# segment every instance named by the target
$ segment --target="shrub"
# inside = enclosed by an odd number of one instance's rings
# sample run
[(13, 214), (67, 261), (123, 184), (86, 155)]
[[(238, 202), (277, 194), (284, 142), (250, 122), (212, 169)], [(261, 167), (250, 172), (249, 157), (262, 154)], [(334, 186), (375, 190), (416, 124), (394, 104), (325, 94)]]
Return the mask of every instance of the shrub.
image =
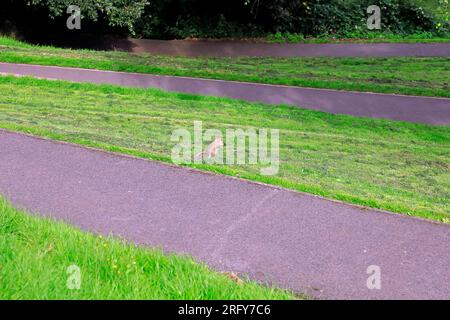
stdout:
[(422, 0), (269, 0), (217, 0), (213, 1), (205, 0), (152, 0), (146, 8), (145, 13), (138, 21), (136, 27), (138, 34), (144, 37), (178, 38), (193, 37), (247, 37), (264, 36), (268, 34), (300, 34), (306, 36), (315, 36), (334, 35), (340, 37), (355, 33), (362, 34), (369, 33), (366, 26), (367, 16), (366, 10), (369, 5), (375, 4), (381, 7), (382, 13), (382, 30), (387, 33), (412, 34), (424, 32), (440, 32), (447, 27), (439, 16), (439, 12), (448, 9), (448, 0), (436, 0), (447, 4), (447, 8), (435, 6), (434, 12), (429, 8), (425, 8), (417, 2)]

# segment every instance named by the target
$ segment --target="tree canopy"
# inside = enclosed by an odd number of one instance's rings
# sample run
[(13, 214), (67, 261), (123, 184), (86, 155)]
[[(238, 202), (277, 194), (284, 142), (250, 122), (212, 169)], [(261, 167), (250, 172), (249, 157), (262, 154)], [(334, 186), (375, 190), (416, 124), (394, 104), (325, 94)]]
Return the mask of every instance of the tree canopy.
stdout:
[(110, 26), (117, 27), (126, 27), (131, 31), (135, 22), (141, 15), (144, 11), (145, 6), (148, 4), (148, 0), (28, 0), (28, 5), (38, 5), (47, 7), (51, 17), (57, 17), (66, 14), (67, 7), (71, 5), (75, 5), (79, 7), (81, 12), (81, 17), (87, 19), (95, 21), (97, 20), (100, 14), (105, 16)]

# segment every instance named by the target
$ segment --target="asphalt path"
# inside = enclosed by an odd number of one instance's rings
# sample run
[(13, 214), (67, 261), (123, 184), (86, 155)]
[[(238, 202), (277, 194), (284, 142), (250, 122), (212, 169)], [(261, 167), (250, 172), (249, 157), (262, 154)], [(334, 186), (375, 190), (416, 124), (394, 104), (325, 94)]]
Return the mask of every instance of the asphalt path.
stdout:
[(450, 56), (450, 42), (446, 43), (338, 43), (312, 44), (293, 44), (259, 43), (244, 41), (219, 41), (203, 40), (199, 41), (187, 40), (163, 40), (133, 39), (129, 39), (113, 40), (107, 39), (96, 45), (99, 49), (118, 50), (140, 53), (148, 53), (162, 55), (185, 56), (233, 57), (242, 56), (265, 57), (391, 57), (408, 56), (419, 57)]
[(73, 81), (146, 88), (156, 88), (168, 91), (232, 98), (278, 105), (285, 104), (337, 114), (345, 114), (361, 117), (378, 118), (436, 125), (450, 125), (450, 99), (443, 98), (423, 97), (330, 90), (239, 82), (182, 77), (164, 76), (73, 68), (4, 63), (0, 63), (0, 73)]
[[(235, 272), (244, 277), (309, 294), (316, 298), (329, 299), (450, 299), (450, 226), (396, 214), (357, 207), (309, 195), (232, 178), (135, 158), (123, 156), (0, 130), (0, 193), (12, 201), (15, 206), (29, 210), (34, 213), (61, 219), (82, 229), (100, 234), (111, 234), (151, 247), (159, 247), (166, 251), (190, 255), (217, 270)], [(380, 269), (381, 289), (367, 288), (368, 269), (371, 265)]]

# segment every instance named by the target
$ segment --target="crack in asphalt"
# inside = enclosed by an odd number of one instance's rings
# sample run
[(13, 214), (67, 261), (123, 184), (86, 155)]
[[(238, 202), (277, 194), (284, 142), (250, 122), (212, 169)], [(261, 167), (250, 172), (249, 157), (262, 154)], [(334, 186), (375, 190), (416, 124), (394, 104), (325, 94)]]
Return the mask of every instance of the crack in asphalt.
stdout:
[(215, 260), (218, 259), (220, 253), (227, 244), (229, 239), (230, 234), (241, 226), (245, 222), (249, 220), (255, 215), (262, 206), (264, 204), (270, 199), (274, 197), (280, 190), (275, 189), (271, 189), (273, 190), (268, 191), (266, 195), (260, 200), (255, 204), (252, 207), (244, 216), (239, 219), (232, 222), (225, 231), (220, 240), (216, 248), (211, 255), (211, 259)]

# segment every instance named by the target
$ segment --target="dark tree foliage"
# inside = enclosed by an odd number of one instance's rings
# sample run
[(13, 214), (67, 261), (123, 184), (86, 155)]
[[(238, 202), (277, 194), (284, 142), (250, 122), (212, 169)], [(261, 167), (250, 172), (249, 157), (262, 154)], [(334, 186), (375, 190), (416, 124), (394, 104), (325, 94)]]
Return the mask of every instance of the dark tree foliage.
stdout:
[(100, 15), (104, 15), (110, 26), (117, 27), (127, 27), (131, 32), (135, 22), (141, 15), (147, 3), (147, 0), (27, 0), (27, 3), (32, 6), (43, 6), (47, 8), (51, 17), (58, 17), (66, 14), (66, 10), (69, 5), (77, 5), (81, 10), (82, 18), (90, 20), (97, 21)]
[(271, 33), (281, 32), (298, 33), (308, 36), (331, 35), (344, 35), (367, 30), (366, 25), (367, 15), (366, 10), (369, 5), (379, 5), (382, 10), (382, 16), (383, 30), (387, 32), (404, 33), (413, 33), (419, 31), (434, 31), (437, 23), (436, 17), (430, 12), (425, 11), (413, 0), (264, 0), (151, 0), (143, 15), (136, 24), (137, 33), (144, 37), (181, 38), (190, 37), (246, 37), (261, 36)]

